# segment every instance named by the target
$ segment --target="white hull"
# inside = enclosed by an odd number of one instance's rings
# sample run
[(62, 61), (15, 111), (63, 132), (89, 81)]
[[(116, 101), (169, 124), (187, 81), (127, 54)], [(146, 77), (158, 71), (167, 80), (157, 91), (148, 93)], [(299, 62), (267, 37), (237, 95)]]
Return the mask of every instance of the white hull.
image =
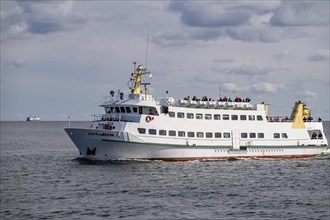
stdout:
[(96, 131), (93, 129), (86, 129), (66, 128), (65, 130), (77, 147), (82, 157), (93, 160), (107, 160), (130, 159), (143, 159), (154, 160), (177, 161), (199, 160), (208, 159), (252, 158), (304, 158), (319, 155), (327, 149), (327, 146), (243, 146), (239, 149), (235, 150), (230, 146), (192, 146), (182, 145), (162, 144), (138, 142), (133, 142), (129, 139), (135, 139), (128, 134), (108, 131), (107, 132)]

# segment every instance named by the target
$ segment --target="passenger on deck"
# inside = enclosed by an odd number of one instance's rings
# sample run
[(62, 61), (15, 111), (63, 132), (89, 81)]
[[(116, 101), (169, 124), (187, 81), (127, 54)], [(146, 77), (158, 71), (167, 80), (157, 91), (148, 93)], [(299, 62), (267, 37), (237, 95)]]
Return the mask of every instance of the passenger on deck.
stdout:
[(312, 134), (311, 140), (312, 139), (316, 139), (317, 135), (314, 131)]
[(318, 121), (318, 122), (322, 122), (322, 120), (319, 116)]
[(318, 139), (323, 139), (323, 136), (321, 132), (318, 134)]

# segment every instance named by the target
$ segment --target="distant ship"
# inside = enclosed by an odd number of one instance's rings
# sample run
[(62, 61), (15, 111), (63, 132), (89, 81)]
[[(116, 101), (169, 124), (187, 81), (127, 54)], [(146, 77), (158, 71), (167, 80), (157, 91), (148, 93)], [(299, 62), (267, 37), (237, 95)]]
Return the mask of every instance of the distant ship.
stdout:
[(182, 161), (212, 159), (253, 158), (305, 158), (323, 154), (328, 151), (328, 143), (324, 133), (321, 119), (314, 121), (311, 116), (311, 111), (301, 100), (295, 103), (290, 117), (268, 116), (268, 104), (251, 104), (249, 98), (244, 99), (238, 98), (231, 100), (221, 96), (217, 101), (206, 97), (199, 99), (194, 96), (176, 100), (171, 97), (166, 97), (157, 101), (149, 92), (148, 87), (150, 83), (142, 82), (142, 75), (150, 74), (141, 65), (137, 67), (134, 62), (134, 70), (131, 76), (131, 93), (126, 100), (122, 92), (116, 95), (112, 90), (108, 99), (100, 105), (106, 113), (100, 115), (96, 115), (89, 128), (64, 128), (78, 149), (82, 157), (94, 160), (141, 159), (172, 161)]
[(40, 121), (40, 117), (38, 116), (31, 116), (27, 117), (26, 121)]

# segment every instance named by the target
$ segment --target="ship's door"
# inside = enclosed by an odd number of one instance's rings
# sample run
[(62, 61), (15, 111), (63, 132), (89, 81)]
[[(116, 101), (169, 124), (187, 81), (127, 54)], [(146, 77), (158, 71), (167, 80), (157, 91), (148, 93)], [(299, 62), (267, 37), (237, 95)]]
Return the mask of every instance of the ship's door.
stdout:
[(233, 130), (232, 133), (232, 149), (235, 150), (240, 150), (239, 135), (239, 131), (237, 130)]

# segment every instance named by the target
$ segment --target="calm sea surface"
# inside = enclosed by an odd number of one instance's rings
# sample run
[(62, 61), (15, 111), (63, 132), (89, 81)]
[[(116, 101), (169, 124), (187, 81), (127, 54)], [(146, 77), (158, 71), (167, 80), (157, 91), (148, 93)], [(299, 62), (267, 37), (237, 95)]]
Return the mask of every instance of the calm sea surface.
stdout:
[[(330, 220), (330, 156), (307, 159), (253, 159), (229, 161), (225, 160), (219, 161), (191, 162), (177, 163), (140, 161), (92, 162), (77, 159), (79, 153), (62, 128), (67, 127), (67, 122), (1, 122), (1, 146), (0, 219), (146, 219), (321, 219)], [(89, 122), (72, 122), (72, 126), (87, 127)], [(330, 134), (329, 121), (324, 124), (329, 141)]]

